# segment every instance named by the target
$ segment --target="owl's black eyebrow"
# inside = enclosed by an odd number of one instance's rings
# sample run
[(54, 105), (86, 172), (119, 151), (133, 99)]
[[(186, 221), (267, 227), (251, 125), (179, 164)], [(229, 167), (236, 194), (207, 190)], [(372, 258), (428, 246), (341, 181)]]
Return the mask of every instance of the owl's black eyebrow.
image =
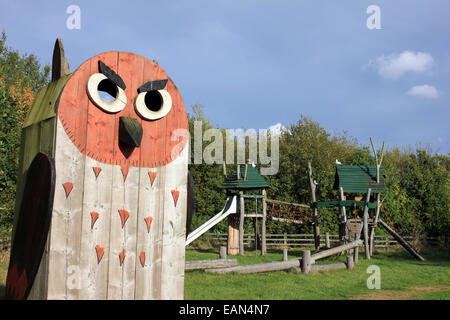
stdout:
[(107, 77), (119, 87), (125, 90), (126, 86), (124, 82), (120, 76), (114, 71), (110, 68), (104, 63), (100, 60), (98, 62), (99, 72), (103, 74)]
[(163, 79), (161, 80), (157, 80), (146, 82), (146, 83), (142, 85), (137, 89), (138, 93), (146, 92), (156, 90), (161, 90), (165, 88), (167, 83), (168, 79)]

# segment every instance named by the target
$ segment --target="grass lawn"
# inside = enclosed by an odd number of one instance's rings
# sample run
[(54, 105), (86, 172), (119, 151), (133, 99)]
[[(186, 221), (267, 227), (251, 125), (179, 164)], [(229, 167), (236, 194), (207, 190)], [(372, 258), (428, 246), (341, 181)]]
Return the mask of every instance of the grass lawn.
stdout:
[[(430, 250), (423, 250), (422, 253), (427, 261), (421, 262), (414, 259), (404, 250), (388, 252), (379, 252), (369, 260), (364, 260), (364, 255), (360, 255), (359, 262), (352, 271), (344, 269), (325, 272), (314, 272), (310, 274), (304, 274), (291, 271), (282, 271), (252, 274), (227, 274), (223, 275), (206, 273), (202, 271), (186, 271), (185, 278), (185, 299), (199, 300), (208, 299), (216, 300), (229, 299), (273, 300), (344, 299), (450, 299), (450, 253), (444, 251)], [(257, 256), (252, 251), (245, 256), (236, 256), (239, 264), (260, 263), (282, 260), (282, 252), (272, 251), (263, 257)], [(381, 280), (381, 290), (369, 290), (366, 283), (368, 278), (371, 274), (365, 273), (369, 265), (376, 265), (380, 268)], [(209, 259), (217, 259), (218, 254), (216, 250), (186, 250), (186, 260)], [(320, 264), (344, 261), (343, 256), (336, 259), (332, 257), (323, 260), (319, 260)], [(288, 258), (300, 257), (302, 252), (298, 251)]]
[[(427, 261), (421, 262), (414, 259), (403, 250), (388, 252), (380, 252), (373, 256), (371, 260), (365, 260), (364, 255), (360, 255), (359, 261), (354, 270), (337, 270), (326, 272), (313, 272), (307, 275), (291, 271), (283, 271), (242, 275), (238, 274), (227, 274), (223, 275), (206, 273), (202, 271), (185, 271), (185, 299), (200, 300), (248, 299), (253, 300), (341, 299), (440, 299), (450, 300), (450, 253), (445, 251), (425, 250), (421, 252)], [(249, 252), (244, 256), (236, 256), (239, 264), (247, 264), (269, 262), (282, 260), (282, 251), (270, 251), (264, 256), (255, 256), (255, 252)], [(381, 274), (381, 290), (368, 290), (366, 283), (367, 279), (370, 275), (365, 272), (370, 264), (379, 266)], [(186, 260), (218, 259), (218, 249), (211, 250), (186, 250)], [(0, 252), (0, 297), (3, 297), (9, 258)], [(317, 262), (319, 263), (331, 263), (344, 260), (342, 256), (335, 260), (331, 257)], [(292, 251), (289, 258), (300, 257), (302, 251)]]

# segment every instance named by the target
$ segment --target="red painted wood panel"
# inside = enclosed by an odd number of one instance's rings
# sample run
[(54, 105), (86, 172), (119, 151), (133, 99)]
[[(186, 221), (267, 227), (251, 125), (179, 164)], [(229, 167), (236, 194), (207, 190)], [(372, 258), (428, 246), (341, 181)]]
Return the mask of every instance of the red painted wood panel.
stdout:
[[(141, 167), (159, 167), (167, 164), (172, 161), (171, 154), (174, 147), (178, 145), (180, 141), (171, 141), (172, 132), (179, 128), (188, 130), (187, 115), (181, 96), (172, 81), (159, 65), (141, 56), (131, 53), (114, 51), (100, 54), (85, 62), (77, 69), (69, 80), (61, 96), (58, 112), (59, 117), (67, 133), (77, 148), (86, 155), (100, 162), (120, 165), (126, 171), (130, 166)], [(126, 85), (127, 104), (123, 110), (114, 114), (107, 113), (98, 108), (88, 97), (86, 87), (87, 81), (90, 75), (98, 72), (98, 59), (102, 61), (121, 76)], [(137, 88), (147, 81), (165, 79), (169, 79), (166, 88), (172, 98), (172, 109), (166, 116), (161, 119), (151, 121), (140, 118), (135, 111), (134, 102), (137, 95)], [(133, 150), (130, 154), (120, 149), (118, 140), (119, 116), (133, 117), (139, 120), (143, 128), (143, 136), (141, 146)]]

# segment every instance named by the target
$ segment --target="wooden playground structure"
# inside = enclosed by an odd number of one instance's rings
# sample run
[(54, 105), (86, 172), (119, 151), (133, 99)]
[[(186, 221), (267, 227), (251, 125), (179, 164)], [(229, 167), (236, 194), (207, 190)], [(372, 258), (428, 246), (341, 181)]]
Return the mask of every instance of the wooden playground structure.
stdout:
[[(390, 222), (381, 200), (381, 193), (385, 192), (385, 182), (383, 172), (382, 162), (384, 151), (384, 142), (382, 148), (380, 160), (371, 141), (377, 165), (344, 165), (336, 162), (336, 170), (334, 188), (339, 191), (339, 199), (330, 201), (317, 201), (316, 188), (317, 183), (314, 178), (314, 172), (310, 161), (308, 164), (308, 175), (310, 184), (312, 201), (310, 205), (267, 199), (267, 191), (270, 187), (266, 181), (251, 164), (247, 164), (241, 169), (239, 164), (235, 174), (227, 175), (224, 167), (224, 182), (222, 187), (226, 189), (228, 197), (236, 200), (239, 204), (232, 212), (227, 212), (228, 222), (228, 232), (227, 251), (228, 255), (245, 254), (244, 241), (244, 222), (246, 218), (253, 218), (255, 228), (255, 250), (258, 250), (258, 240), (260, 239), (261, 256), (267, 253), (266, 237), (266, 224), (268, 219), (277, 222), (311, 226), (314, 233), (314, 255), (308, 250), (304, 250), (302, 257), (284, 261), (242, 266), (235, 265), (223, 266), (224, 260), (217, 260), (220, 265), (204, 267), (210, 272), (217, 273), (239, 272), (244, 273), (264, 272), (289, 269), (297, 269), (307, 273), (313, 270), (332, 270), (342, 268), (352, 269), (354, 265), (358, 260), (359, 247), (363, 246), (366, 259), (370, 259), (374, 252), (374, 240), (375, 230), (379, 224), (401, 245), (413, 256), (418, 260), (425, 261), (416, 249), (398, 233), (391, 222), (391, 227), (379, 217), (381, 209)], [(324, 208), (338, 208), (337, 221), (339, 228), (338, 246), (322, 248), (320, 244), (320, 211)], [(316, 266), (315, 261), (333, 255), (340, 255), (346, 253), (346, 263), (341, 263)], [(245, 201), (255, 201), (254, 211), (246, 213), (245, 208)], [(262, 194), (249, 194), (249, 190), (257, 190)], [(362, 218), (358, 212), (358, 208), (362, 208)], [(214, 225), (209, 224), (205, 232)], [(259, 236), (259, 222), (261, 226), (261, 233)], [(258, 199), (261, 203), (258, 212)], [(222, 214), (220, 221), (225, 218)]]

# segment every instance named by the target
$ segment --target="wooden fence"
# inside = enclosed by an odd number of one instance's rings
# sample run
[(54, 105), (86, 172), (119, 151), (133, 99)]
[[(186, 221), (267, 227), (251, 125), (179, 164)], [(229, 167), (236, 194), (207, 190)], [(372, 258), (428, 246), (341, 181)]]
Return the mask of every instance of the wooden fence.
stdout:
[[(314, 247), (314, 234), (286, 234), (266, 234), (266, 241), (267, 247), (285, 247), (285, 246), (294, 248), (297, 247)], [(387, 248), (386, 249), (395, 247), (399, 245), (397, 241), (391, 235), (375, 235), (375, 247), (378, 248)], [(222, 245), (226, 244), (228, 236), (226, 233), (207, 233), (206, 237)], [(255, 234), (244, 234), (244, 245), (248, 247), (254, 247)], [(430, 246), (438, 246), (438, 238), (434, 237), (427, 237), (419, 240), (423, 243), (425, 243)], [(330, 234), (329, 237), (331, 247), (337, 245), (338, 241), (338, 235)], [(322, 247), (326, 245), (326, 234), (320, 234), (320, 243)], [(404, 236), (403, 238), (408, 241), (412, 241), (415, 239), (411, 236)], [(258, 242), (258, 248), (260, 248), (260, 244)]]
[[(286, 234), (266, 234), (266, 241), (267, 247), (314, 247), (314, 234)], [(390, 235), (375, 235), (375, 248), (391, 248), (399, 245), (397, 241)], [(227, 233), (206, 233), (203, 239), (208, 238), (218, 243), (216, 244), (226, 245), (228, 237)], [(430, 246), (438, 246), (440, 240), (436, 237), (426, 237), (418, 240), (423, 243)], [(255, 234), (244, 234), (244, 245), (248, 247), (254, 247)], [(8, 250), (10, 247), (10, 239), (6, 238), (0, 239), (0, 250)], [(329, 238), (331, 246), (337, 245), (338, 239), (338, 235), (330, 234)], [(326, 238), (325, 234), (320, 234), (320, 240), (321, 246), (326, 246)], [(408, 241), (412, 241), (415, 239), (411, 236), (404, 236), (403, 238)], [(258, 248), (260, 248), (260, 243), (258, 243)]]

